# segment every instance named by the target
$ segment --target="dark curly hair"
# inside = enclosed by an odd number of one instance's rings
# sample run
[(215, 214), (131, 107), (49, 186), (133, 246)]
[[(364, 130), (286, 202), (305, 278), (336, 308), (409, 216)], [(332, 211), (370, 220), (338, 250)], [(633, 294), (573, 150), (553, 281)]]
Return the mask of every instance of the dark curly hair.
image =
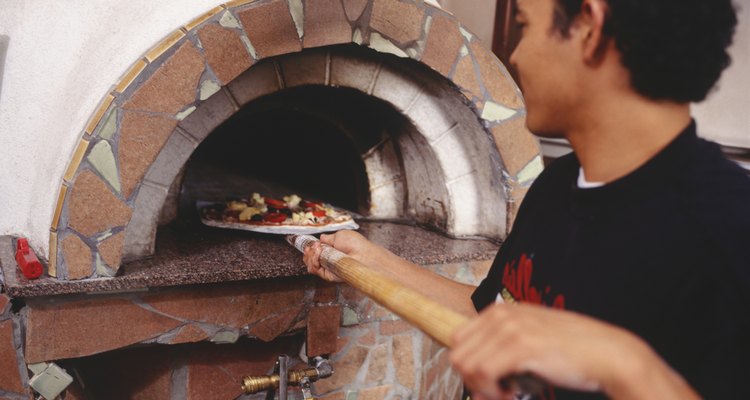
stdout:
[[(718, 80), (722, 72), (732, 62), (727, 50), (732, 41), (737, 19), (731, 0), (606, 0), (609, 6), (608, 14), (604, 28), (604, 34), (614, 39), (618, 49), (622, 54), (622, 63), (630, 71), (632, 87), (642, 95), (655, 100), (670, 100), (678, 102), (698, 102), (703, 100)], [(582, 0), (556, 0), (556, 7), (553, 19), (553, 27), (567, 38), (572, 22), (581, 9)]]

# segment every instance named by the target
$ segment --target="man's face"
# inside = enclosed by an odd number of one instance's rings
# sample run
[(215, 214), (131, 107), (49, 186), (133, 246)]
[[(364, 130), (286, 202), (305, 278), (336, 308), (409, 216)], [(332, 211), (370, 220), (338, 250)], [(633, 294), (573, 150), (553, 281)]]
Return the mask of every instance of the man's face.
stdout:
[(566, 38), (553, 27), (553, 14), (556, 0), (518, 0), (518, 11), (516, 21), (521, 27), (521, 39), (511, 56), (510, 61), (517, 69), (527, 108), (527, 126), (535, 134), (547, 137), (559, 137), (566, 131), (576, 105), (576, 100), (579, 96), (577, 87), (578, 69), (576, 53), (578, 53), (573, 40)]

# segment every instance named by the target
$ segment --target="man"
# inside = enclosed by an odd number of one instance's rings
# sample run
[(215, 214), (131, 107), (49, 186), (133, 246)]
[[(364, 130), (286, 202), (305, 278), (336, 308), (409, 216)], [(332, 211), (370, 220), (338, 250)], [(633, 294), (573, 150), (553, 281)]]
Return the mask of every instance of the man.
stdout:
[[(750, 178), (737, 166), (723, 158), (717, 146), (697, 138), (688, 104), (703, 100), (729, 62), (727, 51), (737, 19), (729, 0), (518, 0), (522, 38), (510, 61), (517, 67), (527, 107), (527, 126), (539, 136), (567, 138), (575, 153), (556, 160), (533, 184), (519, 212), (513, 231), (504, 243), (486, 279), (476, 289), (434, 275), (404, 261), (349, 231), (321, 237), (326, 242), (439, 302), (468, 315), (482, 309), (478, 318), (455, 335), (451, 359), (476, 399), (506, 396), (496, 383), (510, 374), (533, 373), (558, 387), (544, 394), (547, 399), (599, 398), (603, 395), (579, 391), (601, 391), (612, 398), (688, 398), (697, 396), (680, 375), (704, 398), (750, 398)], [(331, 280), (336, 278), (320, 268), (318, 247), (307, 250), (304, 259), (310, 271)], [(516, 307), (500, 304), (504, 298), (528, 304)], [(529, 303), (567, 311), (552, 311)]]

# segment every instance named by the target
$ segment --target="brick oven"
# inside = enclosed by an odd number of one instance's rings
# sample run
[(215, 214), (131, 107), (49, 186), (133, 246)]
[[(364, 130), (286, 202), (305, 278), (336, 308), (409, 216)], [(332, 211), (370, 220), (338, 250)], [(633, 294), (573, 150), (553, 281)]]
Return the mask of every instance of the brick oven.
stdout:
[[(306, 275), (300, 255), (280, 237), (205, 227), (199, 223), (195, 206), (197, 200), (222, 201), (256, 191), (274, 195), (302, 193), (354, 211), (363, 234), (401, 256), (454, 279), (477, 284), (513, 222), (518, 203), (543, 166), (537, 141), (524, 127), (525, 113), (519, 91), (498, 59), (450, 14), (422, 0), (238, 0), (221, 4), (180, 27), (141, 56), (101, 99), (85, 127), (57, 187), (47, 253), (39, 253), (45, 271), (41, 279), (25, 279), (15, 262), (16, 237), (0, 237), (3, 289), (0, 295), (0, 397), (22, 400), (70, 377), (60, 396), (64, 399), (202, 399), (265, 398), (265, 394), (242, 395), (239, 384), (243, 375), (268, 374), (279, 354), (289, 354), (295, 369), (316, 355), (328, 358), (336, 370), (332, 377), (314, 383), (316, 399), (456, 399), (461, 383), (448, 366), (445, 350), (400, 319), (347, 286), (327, 284)], [(293, 389), (289, 398), (302, 398)]]

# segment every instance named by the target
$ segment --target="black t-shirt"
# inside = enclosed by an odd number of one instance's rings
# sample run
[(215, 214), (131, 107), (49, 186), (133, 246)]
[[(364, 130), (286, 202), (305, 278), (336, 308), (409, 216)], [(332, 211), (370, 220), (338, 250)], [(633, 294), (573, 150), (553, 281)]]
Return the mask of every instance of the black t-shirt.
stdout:
[[(725, 159), (716, 145), (698, 138), (693, 123), (655, 157), (629, 175), (598, 188), (580, 189), (577, 185), (580, 164), (573, 153), (556, 160), (540, 175), (529, 191), (521, 207), (512, 232), (500, 250), (488, 274), (472, 296), (476, 308), (480, 310), (492, 303), (503, 289), (519, 301), (532, 302), (579, 312), (627, 328), (645, 340), (705, 398), (750, 399), (750, 179), (740, 167)], [(602, 395), (574, 393), (556, 389), (545, 395), (547, 399), (598, 398)]]

